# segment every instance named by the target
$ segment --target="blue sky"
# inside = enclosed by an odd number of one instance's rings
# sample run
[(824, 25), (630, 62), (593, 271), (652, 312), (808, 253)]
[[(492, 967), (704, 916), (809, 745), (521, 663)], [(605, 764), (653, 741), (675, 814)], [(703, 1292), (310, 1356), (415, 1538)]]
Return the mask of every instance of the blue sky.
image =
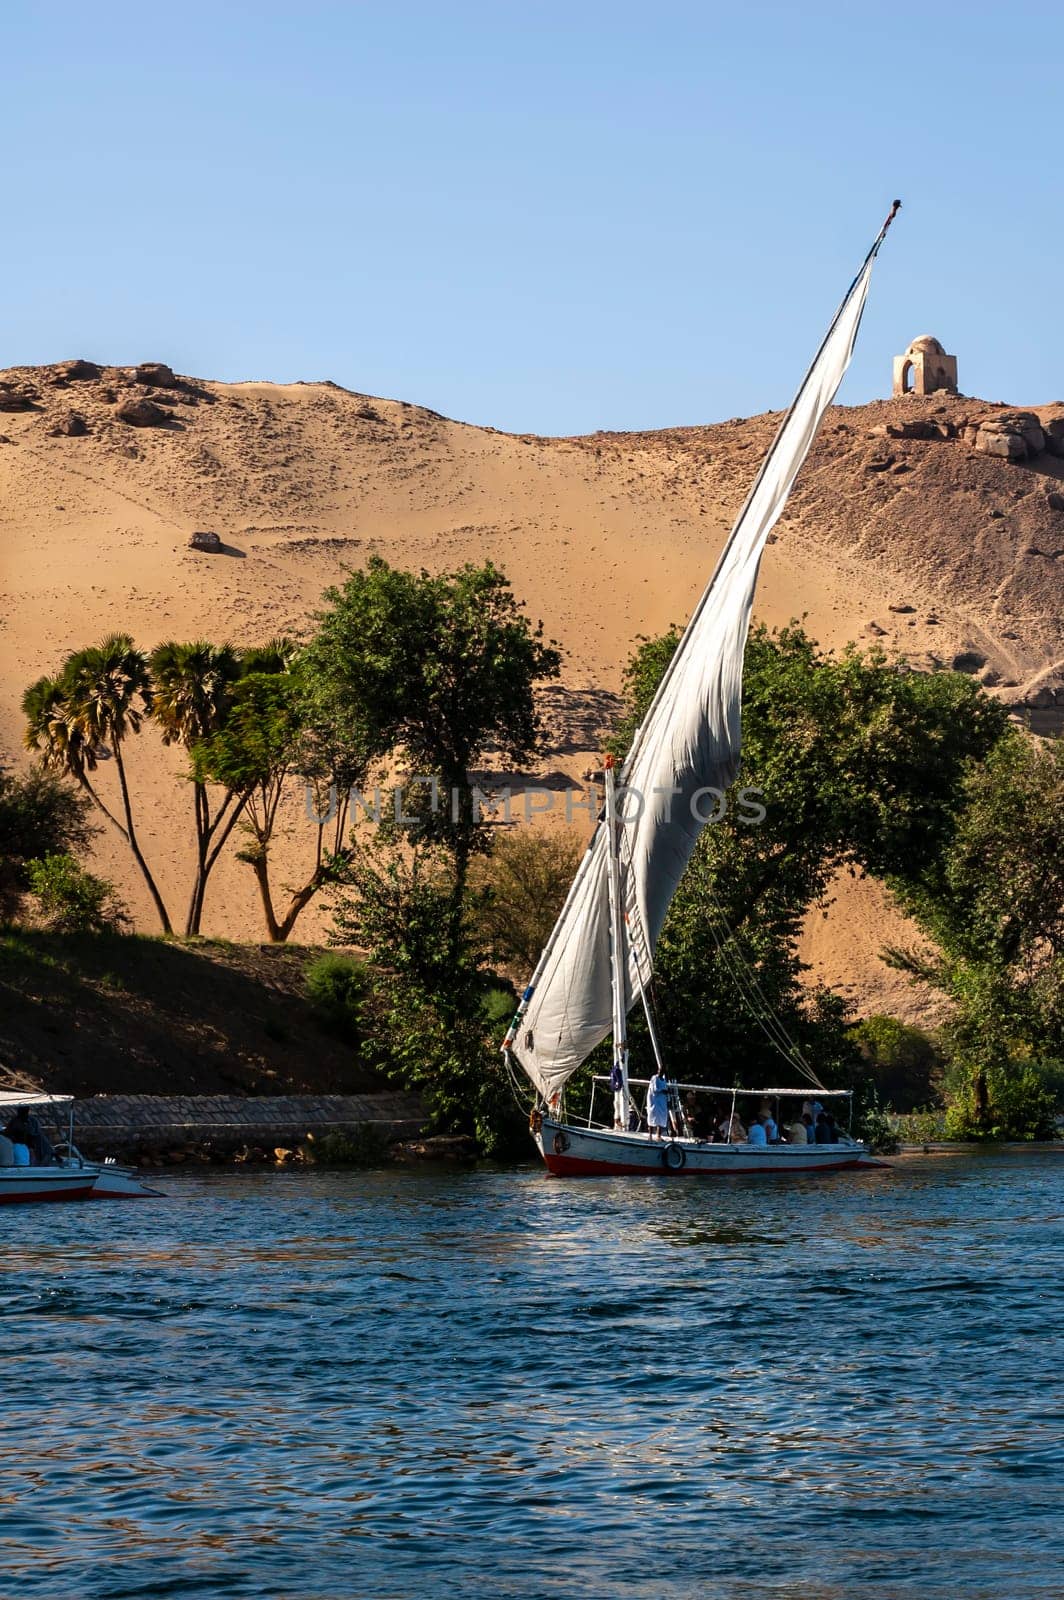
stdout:
[(998, 4), (853, 3), (471, 4), (146, 4), (7, 1), (0, 24), (6, 170), (2, 366), (81, 355), (122, 363), (152, 358), (207, 378), (326, 379), (503, 428), (558, 433), (711, 421), (785, 405), (834, 307), (895, 194), (905, 205), (878, 266), (857, 356), (841, 398), (855, 403), (889, 391), (890, 357), (918, 333), (934, 332), (958, 358), (964, 392), (1027, 404), (1064, 396), (1060, 99), (1064, 22), (1054, 6), (1010, 14)]

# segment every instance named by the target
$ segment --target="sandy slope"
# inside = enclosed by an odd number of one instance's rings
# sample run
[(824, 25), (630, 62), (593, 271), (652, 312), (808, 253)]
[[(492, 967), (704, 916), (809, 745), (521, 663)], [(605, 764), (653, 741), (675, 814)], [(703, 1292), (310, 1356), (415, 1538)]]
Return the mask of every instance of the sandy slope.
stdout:
[[(20, 691), (67, 651), (121, 625), (147, 648), (167, 637), (206, 636), (243, 643), (304, 629), (324, 587), (375, 550), (400, 564), (439, 568), (492, 556), (566, 652), (564, 691), (553, 696), (549, 715), (555, 746), (542, 769), (577, 774), (586, 767), (634, 637), (687, 618), (778, 419), (767, 416), (705, 428), (572, 439), (519, 437), (459, 424), (410, 405), (357, 395), (328, 384), (200, 383), (152, 389), (113, 367), (79, 381), (52, 367), (1, 374), (31, 409), (0, 413), (0, 533), (2, 553), (0, 740), (10, 753), (18, 746)], [(1064, 475), (1064, 461), (1046, 455), (1030, 468), (976, 455), (959, 441), (890, 440), (891, 466), (882, 470), (884, 424), (899, 416), (983, 414), (979, 401), (906, 401), (832, 411), (764, 565), (756, 614), (773, 625), (800, 615), (825, 646), (875, 638), (926, 666), (947, 665), (964, 650), (982, 658), (981, 675), (1012, 698), (1060, 681), (1064, 516), (1047, 505), (1047, 478)], [(878, 888), (845, 880), (829, 917), (809, 930), (808, 953), (818, 975), (844, 984), (863, 1005), (909, 1006), (906, 990), (875, 958), (880, 943), (899, 932)], [(173, 779), (181, 760), (147, 735), (131, 761), (147, 850), (179, 922), (189, 885), (189, 802)], [(250, 872), (227, 859), (213, 881), (205, 927), (231, 937), (255, 937), (260, 925)], [(123, 850), (101, 837), (98, 857), (148, 927), (147, 905)], [(169, 407), (164, 427), (133, 427), (118, 418), (117, 404), (146, 395)], [(299, 795), (292, 795), (287, 870), (298, 875), (306, 836)], [(227, 553), (211, 556), (186, 548), (193, 529), (217, 530)], [(55, 433), (73, 410), (86, 420), (85, 436)], [(308, 913), (300, 936), (311, 938), (321, 923)]]

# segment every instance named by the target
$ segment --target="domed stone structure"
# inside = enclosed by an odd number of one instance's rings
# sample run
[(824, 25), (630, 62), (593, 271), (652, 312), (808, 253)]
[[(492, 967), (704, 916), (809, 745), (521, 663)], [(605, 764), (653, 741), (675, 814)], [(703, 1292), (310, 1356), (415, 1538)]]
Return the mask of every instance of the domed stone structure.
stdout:
[(957, 358), (947, 354), (938, 339), (930, 335), (923, 335), (913, 340), (904, 354), (893, 359), (893, 393), (895, 397), (910, 393), (925, 395), (940, 391), (957, 394)]

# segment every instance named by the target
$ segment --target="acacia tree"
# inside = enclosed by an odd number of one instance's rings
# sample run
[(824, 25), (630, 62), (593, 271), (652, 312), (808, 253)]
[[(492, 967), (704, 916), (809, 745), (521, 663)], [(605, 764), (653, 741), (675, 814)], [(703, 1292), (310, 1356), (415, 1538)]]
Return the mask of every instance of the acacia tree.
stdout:
[[(126, 634), (113, 634), (95, 646), (70, 654), (56, 679), (43, 678), (26, 690), (22, 706), (28, 722), (24, 740), (30, 748), (40, 751), (47, 765), (75, 779), (126, 841), (148, 889), (165, 933), (173, 932), (169, 914), (138, 841), (124, 756), (125, 739), (139, 733), (145, 716), (151, 712), (152, 686), (148, 658)], [(120, 822), (101, 799), (89, 777), (98, 764), (98, 749), (108, 746), (116, 767), (124, 820)]]
[(469, 885), (470, 863), (489, 848), (490, 831), (473, 804), (472, 775), (487, 757), (519, 764), (532, 756), (539, 737), (534, 686), (559, 672), (559, 654), (525, 616), (504, 575), (490, 563), (439, 576), (401, 572), (378, 560), (329, 593), (306, 659), (321, 706), (333, 708), (335, 718), (357, 717), (371, 751), (391, 751), (413, 777), (436, 780), (441, 804), (434, 809), (427, 785), (407, 787), (403, 805), (413, 822), (381, 827), (351, 861), (335, 903), (335, 940), (370, 950), (381, 973), (378, 1013), (386, 1059), (400, 1081), (421, 1088), (437, 1126), (475, 1133), (484, 1145), (496, 1147), (513, 1123), (513, 1102), (485, 1009), (493, 984), (478, 908), (480, 892)]
[(487, 756), (513, 763), (526, 762), (535, 751), (540, 732), (535, 699), (536, 683), (559, 675), (560, 653), (543, 639), (542, 624), (531, 625), (503, 573), (490, 562), (437, 576), (401, 571), (374, 557), (363, 571), (353, 573), (342, 588), (326, 591), (329, 609), (318, 616), (318, 630), (305, 653), (322, 703), (346, 708), (361, 721), (369, 748), (394, 750), (416, 778), (437, 780), (440, 804), (432, 806), (430, 789), (422, 783), (405, 800), (409, 814), (417, 818), (408, 835), (414, 844), (442, 844), (452, 861), (452, 883), (445, 923), (447, 943), (455, 970), (461, 966), (464, 910), (470, 859), (487, 848), (488, 830), (474, 803), (472, 773)]
[[(297, 656), (286, 671), (251, 671), (234, 686), (224, 725), (194, 748), (194, 765), (200, 781), (219, 783), (244, 797), (240, 826), (248, 841), (237, 856), (254, 870), (269, 938), (275, 943), (287, 940), (302, 912), (324, 885), (337, 881), (351, 860), (354, 846), (348, 835), (352, 787), (364, 783), (368, 762), (356, 719), (346, 718), (342, 725), (322, 705)], [(277, 830), (282, 802), (294, 779), (302, 781), (306, 789), (304, 810), (315, 831), (311, 869), (302, 882), (288, 889), (287, 906), (278, 914), (271, 876), (271, 851)]]

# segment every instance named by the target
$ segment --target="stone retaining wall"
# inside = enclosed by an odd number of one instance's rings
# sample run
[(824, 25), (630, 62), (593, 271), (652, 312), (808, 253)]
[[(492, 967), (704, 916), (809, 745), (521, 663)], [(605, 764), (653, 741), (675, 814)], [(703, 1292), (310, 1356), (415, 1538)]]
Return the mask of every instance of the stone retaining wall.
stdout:
[(189, 1096), (169, 1097), (145, 1095), (97, 1096), (75, 1102), (75, 1140), (86, 1155), (147, 1156), (183, 1146), (207, 1146), (219, 1153), (247, 1147), (294, 1145), (311, 1134), (319, 1138), (331, 1133), (377, 1140), (382, 1144), (418, 1137), (426, 1122), (418, 1096), (400, 1092), (386, 1092), (377, 1094), (257, 1097), (217, 1096)]

